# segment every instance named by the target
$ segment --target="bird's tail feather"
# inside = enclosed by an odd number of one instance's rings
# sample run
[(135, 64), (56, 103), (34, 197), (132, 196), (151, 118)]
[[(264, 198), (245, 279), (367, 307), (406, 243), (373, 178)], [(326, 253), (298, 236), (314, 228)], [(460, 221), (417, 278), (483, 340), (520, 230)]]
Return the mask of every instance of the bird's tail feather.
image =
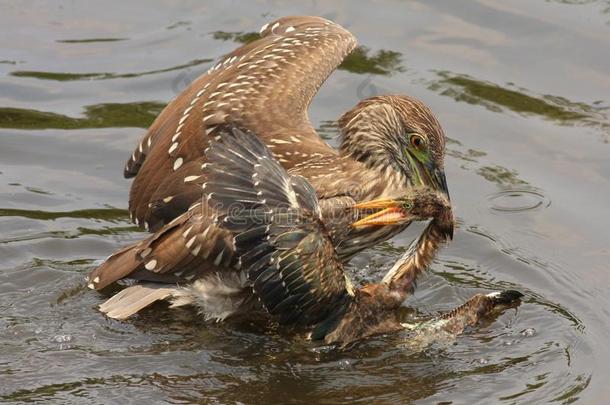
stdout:
[(113, 296), (99, 306), (99, 310), (111, 318), (118, 319), (125, 319), (158, 300), (163, 300), (171, 297), (177, 292), (176, 288), (169, 287), (163, 284), (147, 283), (143, 283), (128, 287)]

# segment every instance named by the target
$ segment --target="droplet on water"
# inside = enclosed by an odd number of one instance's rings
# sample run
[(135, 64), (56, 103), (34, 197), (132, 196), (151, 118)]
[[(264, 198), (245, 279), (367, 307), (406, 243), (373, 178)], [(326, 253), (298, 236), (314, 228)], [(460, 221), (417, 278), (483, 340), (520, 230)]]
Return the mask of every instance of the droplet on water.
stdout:
[(510, 346), (515, 345), (521, 342), (517, 339), (511, 339), (513, 340), (508, 340), (504, 342), (505, 347), (506, 346)]
[(71, 335), (55, 335), (52, 340), (56, 343), (64, 343), (71, 342), (73, 338), (72, 337)]
[(531, 337), (535, 335), (536, 333), (535, 329), (533, 328), (528, 328), (524, 330), (520, 333), (525, 337)]
[(339, 361), (339, 368), (343, 370), (347, 369), (352, 366), (351, 365), (350, 361), (346, 359), (344, 359)]

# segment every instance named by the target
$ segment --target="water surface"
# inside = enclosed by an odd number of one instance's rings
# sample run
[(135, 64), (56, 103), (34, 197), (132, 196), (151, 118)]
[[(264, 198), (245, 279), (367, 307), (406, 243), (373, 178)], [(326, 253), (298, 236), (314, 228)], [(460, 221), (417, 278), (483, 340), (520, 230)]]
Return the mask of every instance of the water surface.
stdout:
[[(606, 1), (485, 0), (435, 1), (377, 1), (290, 2), (178, 2), (169, 1), (0, 3), (0, 349), (0, 402), (111, 403), (144, 402), (199, 403), (606, 403), (610, 373), (610, 264), (610, 4)], [(122, 178), (123, 165), (147, 127), (167, 102), (222, 55), (250, 39), (260, 26), (277, 17), (292, 14), (313, 14), (331, 18), (352, 30), (362, 45), (325, 84), (310, 109), (310, 117), (325, 138), (336, 145), (336, 118), (362, 98), (381, 93), (407, 93), (424, 100), (436, 112), (449, 138), (446, 171), (459, 222), (454, 241), (443, 251), (404, 308), (407, 316), (431, 316), (454, 306), (476, 293), (512, 287), (525, 293), (522, 305), (487, 321), (451, 342), (412, 351), (407, 333), (372, 338), (345, 352), (317, 346), (285, 333), (243, 325), (207, 324), (190, 311), (149, 311), (124, 323), (106, 319), (94, 309), (107, 296), (85, 289), (84, 277), (94, 264), (122, 246), (144, 235), (130, 224), (126, 211), (129, 182)], [(350, 268), (358, 281), (373, 280), (385, 272), (417, 232), (416, 228), (354, 259)]]

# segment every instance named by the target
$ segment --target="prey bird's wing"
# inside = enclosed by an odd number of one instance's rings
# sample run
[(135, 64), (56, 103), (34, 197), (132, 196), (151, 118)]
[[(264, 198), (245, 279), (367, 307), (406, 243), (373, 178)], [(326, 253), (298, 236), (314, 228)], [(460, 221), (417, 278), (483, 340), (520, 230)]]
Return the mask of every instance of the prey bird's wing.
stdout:
[(136, 177), (131, 189), (129, 208), (132, 219), (138, 224), (154, 231), (182, 213), (201, 196), (201, 185), (207, 180), (200, 173), (201, 166), (206, 160), (204, 153), (210, 139), (217, 134), (217, 124), (232, 122), (257, 134), (271, 150), (283, 166), (289, 168), (312, 157), (334, 156), (336, 152), (321, 139), (312, 126), (307, 115), (307, 108), (318, 89), (330, 74), (356, 46), (356, 41), (352, 34), (339, 25), (319, 17), (283, 17), (263, 27), (260, 39), (239, 48), (224, 57), (205, 74), (197, 79), (161, 112), (127, 162), (124, 173), (126, 177)]
[[(234, 241), (236, 252), (240, 257), (242, 269), (246, 271), (255, 293), (270, 314), (276, 315), (281, 323), (314, 324), (341, 312), (351, 300), (351, 287), (325, 228), (320, 219), (320, 210), (314, 189), (303, 177), (289, 175), (273, 156), (267, 147), (252, 133), (233, 127), (220, 135), (220, 141), (212, 143), (207, 153), (209, 160), (206, 170), (208, 179), (225, 178), (225, 173), (232, 173), (246, 179), (249, 173), (251, 180), (250, 186), (242, 184), (238, 187), (230, 181), (214, 180), (206, 183), (205, 191), (210, 204), (222, 207), (223, 214), (218, 217), (218, 225), (235, 233)], [(241, 205), (237, 204), (230, 208), (235, 196), (241, 201)]]

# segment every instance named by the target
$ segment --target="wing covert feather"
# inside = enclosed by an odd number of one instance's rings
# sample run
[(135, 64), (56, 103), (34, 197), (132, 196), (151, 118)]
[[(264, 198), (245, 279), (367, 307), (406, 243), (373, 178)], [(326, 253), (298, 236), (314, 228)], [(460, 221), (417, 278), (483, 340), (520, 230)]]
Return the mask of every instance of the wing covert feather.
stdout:
[[(339, 25), (319, 17), (283, 17), (263, 27), (260, 39), (239, 48), (224, 57), (205, 74), (197, 79), (162, 111), (140, 143), (125, 166), (125, 177), (136, 176), (130, 194), (130, 212), (138, 224), (148, 223), (155, 230), (183, 208), (186, 196), (195, 202), (197, 193), (185, 192), (183, 179), (201, 174), (198, 168), (205, 162), (204, 152), (219, 123), (233, 122), (256, 133), (267, 145), (284, 166), (289, 168), (312, 156), (337, 153), (323, 141), (312, 127), (307, 115), (307, 108), (318, 89), (330, 74), (356, 46), (356, 41), (352, 34)], [(177, 208), (170, 207), (162, 212), (151, 210), (148, 203), (177, 195), (185, 197), (176, 200)], [(284, 154), (296, 148), (307, 153), (295, 154)], [(178, 171), (177, 179), (169, 180), (171, 175)]]

